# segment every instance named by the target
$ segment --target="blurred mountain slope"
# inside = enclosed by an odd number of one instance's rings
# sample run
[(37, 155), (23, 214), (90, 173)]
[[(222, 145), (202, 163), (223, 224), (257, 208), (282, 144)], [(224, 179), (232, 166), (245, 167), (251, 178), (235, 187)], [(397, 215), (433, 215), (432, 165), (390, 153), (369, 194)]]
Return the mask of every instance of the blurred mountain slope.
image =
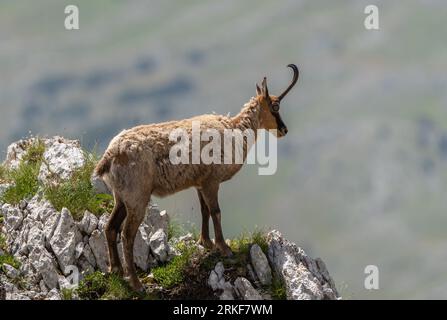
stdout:
[[(224, 229), (230, 237), (255, 225), (277, 227), (307, 250), (323, 255), (335, 278), (341, 280), (342, 296), (356, 298), (412, 298), (447, 297), (447, 253), (445, 192), (447, 187), (447, 44), (444, 40), (447, 6), (444, 1), (389, 1), (380, 3), (380, 31), (367, 31), (363, 26), (363, 9), (370, 1), (208, 1), (175, 1), (70, 1), (80, 7), (81, 30), (68, 32), (63, 28), (64, 4), (57, 1), (44, 0), (37, 3), (30, 1), (1, 1), (0, 6), (0, 138), (0, 151), (10, 142), (29, 133), (79, 137), (89, 149), (97, 143), (102, 152), (112, 137), (122, 129), (133, 125), (181, 118), (211, 112), (235, 114), (255, 92), (255, 83), (267, 75), (270, 92), (279, 93), (290, 82), (290, 72), (284, 66), (295, 62), (301, 69), (300, 83), (283, 102), (281, 111), (289, 130), (288, 136), (279, 141), (278, 173), (273, 176), (258, 176), (254, 167), (248, 167), (221, 188)], [(194, 191), (189, 191), (161, 200), (161, 204), (182, 219), (198, 222), (199, 208)], [(363, 289), (364, 267), (369, 264), (378, 265), (381, 272), (380, 290), (372, 292)]]

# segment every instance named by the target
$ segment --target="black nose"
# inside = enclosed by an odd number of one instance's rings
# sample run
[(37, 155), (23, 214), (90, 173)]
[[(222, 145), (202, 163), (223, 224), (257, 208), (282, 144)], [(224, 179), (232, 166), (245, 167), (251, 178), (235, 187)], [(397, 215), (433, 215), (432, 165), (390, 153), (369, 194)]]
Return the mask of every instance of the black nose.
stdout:
[(283, 127), (282, 131), (285, 136), (288, 132), (288, 131), (287, 127)]

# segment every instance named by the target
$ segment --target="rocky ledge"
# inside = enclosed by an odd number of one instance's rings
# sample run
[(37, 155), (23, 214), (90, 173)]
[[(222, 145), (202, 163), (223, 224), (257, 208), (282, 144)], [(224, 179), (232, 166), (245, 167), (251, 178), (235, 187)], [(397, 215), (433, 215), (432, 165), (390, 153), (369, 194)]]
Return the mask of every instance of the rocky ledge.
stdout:
[[(59, 210), (46, 198), (45, 186), (59, 184), (70, 178), (77, 169), (85, 165), (87, 154), (81, 150), (79, 142), (58, 137), (43, 139), (32, 138), (11, 144), (8, 148), (6, 159), (2, 166), (2, 172), (15, 172), (30, 159), (28, 148), (39, 142), (42, 147), (36, 173), (37, 187), (21, 199), (8, 203), (3, 195), (18, 182), (14, 180), (14, 173), (0, 178), (0, 299), (52, 300), (67, 299), (86, 299), (85, 295), (78, 293), (77, 286), (86, 287), (90, 275), (106, 273), (108, 269), (108, 259), (104, 228), (109, 214), (105, 211), (100, 214), (84, 210), (83, 214), (74, 214), (64, 207)], [(278, 298), (295, 299), (339, 299), (339, 294), (322, 259), (312, 259), (297, 245), (287, 240), (277, 231), (273, 230), (257, 237), (227, 241), (235, 251), (235, 257), (222, 259), (216, 252), (209, 252), (199, 245), (192, 234), (173, 236), (170, 231), (170, 220), (166, 211), (161, 211), (155, 203), (147, 206), (146, 216), (137, 234), (134, 250), (134, 261), (147, 288), (147, 293), (156, 294), (158, 298), (179, 298), (188, 299), (201, 298), (253, 300)], [(109, 192), (99, 179), (92, 177), (89, 182), (94, 193), (99, 194)], [(161, 281), (157, 274), (173, 272), (172, 277), (179, 276), (180, 281), (168, 283)], [(173, 265), (177, 266), (179, 261), (183, 261), (181, 267), (169, 269)], [(122, 257), (122, 246), (119, 240), (119, 252)]]

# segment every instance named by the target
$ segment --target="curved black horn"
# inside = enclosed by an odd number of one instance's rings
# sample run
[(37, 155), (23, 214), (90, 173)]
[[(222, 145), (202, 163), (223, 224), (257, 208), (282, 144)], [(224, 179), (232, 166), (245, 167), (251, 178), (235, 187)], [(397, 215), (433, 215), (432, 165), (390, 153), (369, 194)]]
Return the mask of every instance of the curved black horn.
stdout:
[(281, 101), (282, 97), (283, 99), (292, 88), (296, 83), (299, 77), (299, 72), (298, 67), (294, 64), (290, 64), (286, 67), (288, 67), (292, 69), (294, 73), (293, 78), (291, 83), (285, 91), (277, 98)]

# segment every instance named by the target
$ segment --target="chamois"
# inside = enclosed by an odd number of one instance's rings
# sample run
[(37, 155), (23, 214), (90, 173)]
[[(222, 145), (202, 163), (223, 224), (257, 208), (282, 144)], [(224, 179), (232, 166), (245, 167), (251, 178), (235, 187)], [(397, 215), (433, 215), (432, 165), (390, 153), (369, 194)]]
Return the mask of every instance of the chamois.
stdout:
[[(113, 138), (103, 156), (95, 168), (95, 174), (103, 179), (113, 193), (115, 204), (105, 229), (109, 255), (110, 271), (123, 275), (123, 269), (118, 255), (117, 244), (117, 236), (123, 223), (122, 234), (124, 258), (124, 272), (134, 290), (144, 289), (137, 277), (133, 257), (134, 240), (139, 226), (144, 218), (146, 209), (152, 194), (163, 197), (191, 187), (196, 188), (201, 207), (202, 221), (201, 233), (199, 243), (209, 249), (216, 247), (223, 255), (229, 256), (233, 253), (225, 242), (221, 226), (221, 213), (218, 201), (219, 184), (230, 179), (240, 170), (243, 164), (173, 164), (169, 157), (171, 148), (175, 143), (168, 138), (172, 131), (179, 128), (191, 133), (192, 121), (200, 121), (201, 125), (200, 129), (216, 129), (221, 133), (226, 129), (255, 130), (260, 129), (273, 130), (278, 138), (286, 135), (288, 130), (279, 113), (280, 102), (297, 82), (299, 75), (298, 68), (293, 64), (288, 65), (293, 71), (293, 78), (291, 83), (280, 96), (269, 95), (265, 76), (260, 87), (256, 83), (256, 96), (243, 106), (242, 110), (235, 117), (207, 114), (187, 119), (147, 125), (142, 125), (123, 131)], [(215, 233), (215, 245), (211, 240), (209, 234), (209, 220), (211, 216)], [(249, 147), (244, 141), (244, 160)]]

